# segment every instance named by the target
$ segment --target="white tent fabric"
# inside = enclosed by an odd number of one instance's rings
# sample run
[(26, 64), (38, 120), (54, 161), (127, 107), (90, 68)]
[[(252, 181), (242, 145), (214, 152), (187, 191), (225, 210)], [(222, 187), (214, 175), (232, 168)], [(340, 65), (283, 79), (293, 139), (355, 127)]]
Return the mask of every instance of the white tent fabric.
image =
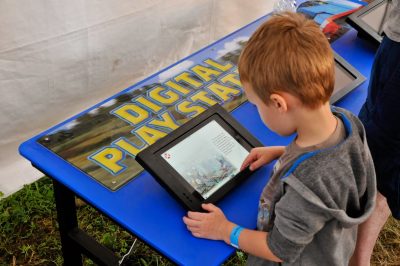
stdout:
[(35, 0), (1, 0), (0, 5), (0, 134), (0, 190), (5, 196), (14, 192), (26, 184), (35, 180), (42, 175), (18, 154), (18, 147), (21, 142), (115, 94), (125, 88), (156, 72), (271, 11), (274, 0), (129, 0), (112, 1), (102, 0)]

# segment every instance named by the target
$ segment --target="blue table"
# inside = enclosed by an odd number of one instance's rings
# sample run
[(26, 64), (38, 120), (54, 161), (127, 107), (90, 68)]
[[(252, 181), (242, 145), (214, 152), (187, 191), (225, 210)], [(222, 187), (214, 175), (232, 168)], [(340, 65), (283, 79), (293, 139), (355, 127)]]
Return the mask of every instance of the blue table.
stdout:
[[(63, 247), (63, 253), (66, 264), (80, 265), (80, 252), (93, 256), (98, 264), (116, 264), (117, 260), (109, 251), (84, 234), (77, 226), (74, 199), (75, 195), (80, 197), (128, 231), (152, 247), (175, 263), (183, 265), (220, 265), (234, 253), (234, 249), (220, 241), (211, 241), (192, 237), (182, 222), (182, 218), (185, 214), (185, 210), (146, 172), (114, 192), (107, 189), (81, 171), (65, 161), (49, 150), (38, 144), (36, 140), (45, 135), (53, 129), (49, 129), (23, 143), (20, 147), (20, 153), (30, 161), (38, 169), (53, 179), (55, 186), (55, 193)], [(218, 204), (226, 214), (227, 218), (245, 227), (255, 228), (259, 196), (271, 170), (271, 164), (260, 170), (231, 193)], [(358, 38), (356, 31), (352, 30), (331, 45), (334, 49), (365, 76), (369, 77), (374, 54), (376, 47)], [(235, 118), (265, 145), (286, 145), (291, 139), (280, 137), (270, 131), (262, 124), (255, 107), (247, 102), (232, 112)], [(368, 84), (368, 80), (336, 104), (357, 114), (365, 99)], [(188, 59), (211, 53), (220, 42), (251, 34), (267, 17), (263, 17), (256, 21), (192, 55)]]

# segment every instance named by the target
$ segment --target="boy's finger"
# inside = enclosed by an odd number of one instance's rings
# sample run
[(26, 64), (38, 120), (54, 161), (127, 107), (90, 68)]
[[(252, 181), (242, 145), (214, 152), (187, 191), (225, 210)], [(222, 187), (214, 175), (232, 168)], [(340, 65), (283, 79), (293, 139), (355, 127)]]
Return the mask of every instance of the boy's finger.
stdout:
[(192, 235), (198, 238), (201, 238), (202, 236), (200, 233), (196, 232), (197, 233), (192, 233)]
[(242, 171), (249, 165), (246, 163), (247, 164), (243, 163), (240, 168), (240, 171)]
[(187, 226), (187, 228), (190, 232), (195, 233), (199, 233), (200, 232), (199, 228), (195, 227)]
[(264, 163), (263, 161), (259, 159), (260, 160), (257, 160), (251, 163), (250, 166), (250, 170), (253, 171), (257, 169), (263, 165)]
[(195, 220), (185, 217), (183, 217), (183, 220), (186, 225), (192, 227), (198, 227), (200, 223), (199, 221)]
[(195, 212), (189, 211), (187, 215), (190, 218), (194, 220), (195, 220), (199, 221), (204, 219), (205, 213)]
[(247, 156), (243, 162), (242, 161), (241, 170), (242, 170), (246, 167), (248, 166), (249, 162), (248, 163), (248, 158)]
[(240, 168), (241, 172), (243, 170), (249, 165), (256, 159), (256, 156), (251, 154), (249, 154), (244, 160), (241, 166), (241, 170)]
[(210, 203), (206, 204), (202, 204), (202, 207), (203, 209), (208, 211), (211, 212), (218, 210), (219, 208), (214, 205)]

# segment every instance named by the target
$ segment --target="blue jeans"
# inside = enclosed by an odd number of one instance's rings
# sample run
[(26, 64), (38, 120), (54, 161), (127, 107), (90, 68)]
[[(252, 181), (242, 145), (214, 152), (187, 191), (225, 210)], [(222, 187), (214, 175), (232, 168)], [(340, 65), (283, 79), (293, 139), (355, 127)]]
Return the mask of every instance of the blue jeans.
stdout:
[(377, 177), (378, 191), (386, 197), (393, 216), (397, 219), (400, 219), (400, 43), (393, 41), (385, 36), (376, 54), (372, 69), (367, 98), (360, 112), (359, 117), (363, 123), (367, 134), (367, 139), (374, 163)]

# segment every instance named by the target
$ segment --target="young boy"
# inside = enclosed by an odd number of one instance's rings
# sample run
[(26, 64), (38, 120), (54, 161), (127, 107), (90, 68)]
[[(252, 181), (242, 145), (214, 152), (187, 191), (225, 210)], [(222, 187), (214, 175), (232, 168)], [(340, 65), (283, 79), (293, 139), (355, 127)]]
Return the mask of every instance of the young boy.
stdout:
[(297, 133), (295, 140), (286, 147), (266, 147), (253, 149), (243, 163), (242, 168), (249, 167), (253, 170), (279, 157), (270, 179), (260, 198), (257, 230), (245, 229), (227, 220), (219, 208), (211, 204), (203, 204), (206, 213), (190, 212), (182, 219), (194, 236), (222, 241), (238, 247), (249, 254), (248, 265), (276, 265), (280, 263), (287, 265), (347, 265), (355, 247), (357, 232), (357, 225), (366, 220), (373, 209), (376, 195), (375, 178), (373, 164), (365, 139), (365, 133), (361, 123), (354, 115), (340, 108), (332, 110), (328, 102), (334, 87), (334, 58), (328, 41), (315, 23), (296, 13), (284, 13), (273, 16), (256, 30), (248, 42), (241, 55), (239, 62), (239, 72), (244, 89), (249, 101), (256, 105), (263, 122), (273, 131), (281, 135), (286, 136)]

